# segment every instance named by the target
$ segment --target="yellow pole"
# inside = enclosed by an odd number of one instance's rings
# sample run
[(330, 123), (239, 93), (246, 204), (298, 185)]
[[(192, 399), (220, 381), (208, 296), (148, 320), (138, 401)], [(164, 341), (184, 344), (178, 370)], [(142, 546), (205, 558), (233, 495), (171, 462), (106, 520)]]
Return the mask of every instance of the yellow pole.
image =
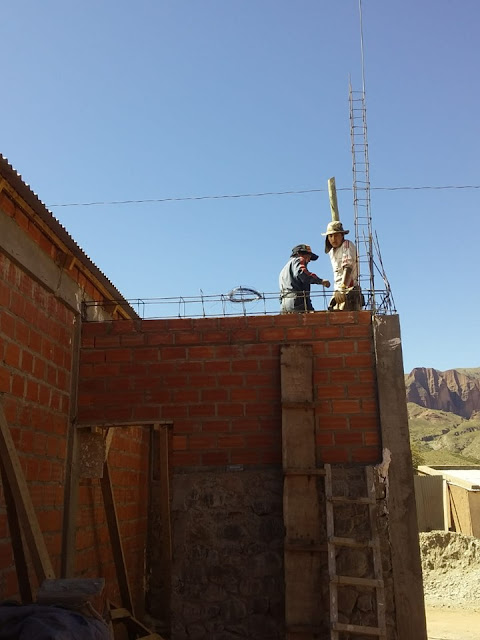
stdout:
[(338, 205), (336, 191), (335, 180), (334, 176), (328, 180), (328, 187), (330, 206), (331, 211), (332, 221), (340, 221), (339, 214)]

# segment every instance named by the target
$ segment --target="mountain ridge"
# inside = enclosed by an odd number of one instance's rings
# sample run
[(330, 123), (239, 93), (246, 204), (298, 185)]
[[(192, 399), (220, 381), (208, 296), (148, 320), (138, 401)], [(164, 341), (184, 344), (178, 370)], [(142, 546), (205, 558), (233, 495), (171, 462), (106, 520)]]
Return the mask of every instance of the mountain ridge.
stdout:
[(433, 368), (420, 367), (413, 369), (410, 373), (405, 375), (405, 379), (407, 402), (411, 402), (426, 408), (453, 413), (464, 418), (469, 419), (480, 411), (480, 368), (460, 369), (451, 369), (444, 371), (440, 371)]

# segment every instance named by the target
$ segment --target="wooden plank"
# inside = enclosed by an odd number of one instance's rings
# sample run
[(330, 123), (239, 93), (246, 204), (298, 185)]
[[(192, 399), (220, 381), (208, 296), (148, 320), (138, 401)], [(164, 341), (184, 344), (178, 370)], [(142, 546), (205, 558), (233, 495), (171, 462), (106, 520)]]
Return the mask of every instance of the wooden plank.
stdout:
[(415, 497), (417, 512), (418, 529), (421, 531), (442, 530), (444, 525), (444, 509), (443, 486), (444, 481), (442, 476), (426, 476), (414, 475), (414, 481)]
[(385, 316), (373, 316), (377, 384), (381, 431), (386, 479), (388, 483), (387, 503), (395, 605), (396, 625), (396, 633), (399, 638), (411, 640), (427, 640), (422, 574), (419, 541), (408, 425), (408, 415), (406, 402), (399, 319), (397, 315)]
[(98, 610), (98, 604), (101, 603), (101, 597), (105, 588), (105, 578), (68, 578), (66, 579), (50, 579), (43, 582), (38, 590), (36, 599), (37, 603), (47, 605), (71, 605), (80, 606), (89, 602)]
[(158, 459), (153, 463), (157, 465), (157, 476), (159, 484), (159, 501), (161, 525), (161, 537), (160, 541), (161, 547), (161, 581), (158, 585), (157, 601), (163, 622), (168, 629), (171, 624), (171, 613), (170, 600), (172, 585), (172, 542), (171, 519), (171, 508), (170, 503), (171, 499), (170, 478), (171, 473), (170, 458), (171, 424), (154, 424), (153, 438), (158, 438)]
[(134, 612), (133, 605), (122, 542), (120, 532), (116, 507), (111, 480), (108, 460), (105, 460), (103, 473), (103, 477), (100, 480), (106, 516), (112, 549), (113, 556), (122, 604), (127, 607), (129, 611)]
[(5, 416), (2, 404), (0, 402), (0, 455), (19, 519), (30, 553), (31, 558), (38, 581), (42, 582), (46, 579), (55, 577), (50, 558), (39, 525), (20, 463)]
[(74, 423), (77, 412), (78, 380), (80, 346), (81, 332), (81, 316), (77, 313), (74, 320), (72, 348), (72, 363), (70, 389), (69, 422), (67, 437), (66, 463), (65, 467), (66, 471), (64, 494), (62, 535), (61, 565), (60, 574), (62, 578), (74, 577), (75, 569), (76, 537), (76, 528), (78, 508), (78, 488), (79, 478), (77, 433)]
[(380, 636), (384, 635), (384, 631), (377, 627), (354, 625), (348, 624), (336, 623), (334, 627), (335, 631), (342, 632), (347, 632), (354, 633), (360, 635)]
[[(323, 485), (320, 472), (316, 468), (315, 419), (313, 406), (312, 345), (283, 345), (281, 353), (282, 434), (284, 481), (283, 510), (287, 545), (284, 549), (285, 595), (285, 619), (288, 640), (301, 633), (308, 640), (314, 637), (315, 628), (324, 623), (324, 614), (319, 602), (319, 595), (322, 591), (325, 560), (324, 555), (325, 543), (322, 525), (323, 517), (319, 502), (319, 483)], [(309, 548), (316, 551), (305, 552)]]
[(13, 495), (4, 468), (3, 464), (0, 460), (0, 470), (10, 535), (13, 551), (16, 572), (20, 595), (22, 604), (29, 604), (33, 602), (32, 592), (25, 555), (23, 544), (21, 529)]

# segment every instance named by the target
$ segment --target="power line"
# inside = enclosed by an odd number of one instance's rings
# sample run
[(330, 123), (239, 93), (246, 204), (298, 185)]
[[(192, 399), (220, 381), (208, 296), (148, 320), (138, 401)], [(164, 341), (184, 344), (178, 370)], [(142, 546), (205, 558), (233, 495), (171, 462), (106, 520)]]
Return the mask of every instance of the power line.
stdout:
[[(101, 201), (51, 204), (47, 208), (98, 206), (117, 205), (158, 203), (188, 201), (197, 201), (204, 200), (249, 198), (271, 196), (297, 195), (301, 194), (318, 193), (328, 191), (325, 189), (307, 189), (303, 190), (298, 190), (236, 194), (209, 195), (203, 196), (170, 197), (166, 198), (113, 201)], [(422, 186), (373, 187), (369, 189), (375, 191), (403, 191), (426, 190), (446, 190), (469, 189), (480, 189), (480, 185), (454, 185), (432, 186), (426, 185)], [(336, 188), (337, 191), (352, 191), (351, 187)]]

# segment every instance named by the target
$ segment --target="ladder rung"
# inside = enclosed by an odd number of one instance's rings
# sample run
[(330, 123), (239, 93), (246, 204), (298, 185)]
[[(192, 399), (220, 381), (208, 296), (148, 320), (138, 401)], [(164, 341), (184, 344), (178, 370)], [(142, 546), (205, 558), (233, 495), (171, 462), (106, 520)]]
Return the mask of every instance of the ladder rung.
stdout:
[(333, 502), (343, 503), (348, 504), (376, 504), (376, 500), (372, 498), (367, 497), (351, 498), (340, 496), (327, 496), (327, 499)]
[(331, 581), (341, 585), (364, 586), (380, 588), (384, 587), (384, 582), (380, 579), (366, 578), (362, 578), (350, 576), (337, 576), (331, 576)]
[(284, 469), (284, 475), (291, 475), (308, 476), (312, 475), (325, 476), (325, 469), (313, 467), (310, 468), (288, 468)]
[(347, 547), (358, 548), (373, 547), (374, 545), (373, 541), (369, 539), (359, 539), (343, 537), (332, 536), (329, 538), (329, 542), (334, 545)]
[(366, 626), (356, 625), (337, 623), (333, 623), (332, 627), (334, 631), (355, 633), (363, 635), (384, 636), (386, 632), (378, 627), (370, 627)]

